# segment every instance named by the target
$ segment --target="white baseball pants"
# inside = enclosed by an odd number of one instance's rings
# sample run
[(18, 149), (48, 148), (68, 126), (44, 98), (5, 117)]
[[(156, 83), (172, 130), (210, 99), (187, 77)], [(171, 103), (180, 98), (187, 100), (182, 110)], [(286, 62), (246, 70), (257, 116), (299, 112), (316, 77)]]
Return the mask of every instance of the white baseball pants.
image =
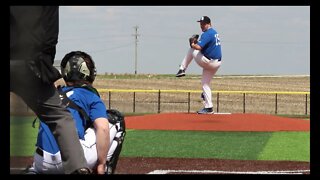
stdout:
[[(44, 151), (42, 156), (37, 153), (34, 154), (34, 158), (33, 167), (36, 172), (42, 174), (62, 174), (64, 173), (62, 163), (60, 152), (60, 151), (55, 154), (52, 154), (48, 152)], [(79, 139), (80, 143), (82, 146), (86, 160), (88, 165), (91, 169), (95, 167), (96, 164), (98, 159), (97, 157), (96, 142), (96, 138), (95, 129), (93, 128), (88, 128), (86, 131), (85, 136), (85, 140)], [(117, 146), (117, 142), (113, 140), (115, 136), (120, 137), (122, 132), (121, 130), (119, 133), (116, 126), (120, 127), (119, 122), (114, 125), (110, 123), (109, 122), (110, 136), (110, 145), (107, 157), (108, 162), (109, 161), (113, 154)]]
[(213, 107), (212, 98), (212, 94), (210, 86), (210, 83), (214, 75), (215, 75), (221, 64), (221, 61), (218, 61), (218, 59), (214, 60), (210, 60), (205, 57), (199, 50), (196, 50), (192, 48), (191, 47), (188, 51), (181, 64), (180, 69), (186, 70), (193, 59), (195, 59), (196, 63), (203, 69), (201, 83), (202, 81), (202, 86), (205, 102), (204, 101), (205, 107), (206, 108), (211, 108)]

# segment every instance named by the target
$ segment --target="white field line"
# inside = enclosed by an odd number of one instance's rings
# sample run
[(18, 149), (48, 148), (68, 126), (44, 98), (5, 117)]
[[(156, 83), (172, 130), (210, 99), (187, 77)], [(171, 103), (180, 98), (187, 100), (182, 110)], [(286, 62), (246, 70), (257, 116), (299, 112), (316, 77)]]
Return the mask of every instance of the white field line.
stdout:
[(212, 114), (217, 114), (230, 115), (232, 113), (222, 112), (215, 112)]
[[(160, 174), (179, 173), (185, 173), (190, 174), (194, 173), (211, 174), (297, 174), (310, 173), (310, 170), (296, 170), (278, 171), (243, 171), (245, 172), (238, 171), (227, 171), (209, 170), (155, 170), (148, 173), (146, 174)], [(27, 168), (10, 168), (10, 171), (22, 171), (26, 169)]]
[(149, 174), (159, 174), (178, 173), (185, 173), (190, 174), (194, 173), (207, 174), (297, 174), (310, 173), (310, 170), (296, 170), (278, 171), (243, 171), (245, 172), (237, 171), (227, 171), (209, 170), (155, 170), (148, 173)]
[(26, 168), (27, 167), (23, 168), (10, 168), (10, 170), (25, 170)]
[(16, 171), (20, 171), (21, 169), (21, 171), (26, 169), (28, 167), (22, 167), (18, 168), (10, 168), (10, 172), (11, 170)]

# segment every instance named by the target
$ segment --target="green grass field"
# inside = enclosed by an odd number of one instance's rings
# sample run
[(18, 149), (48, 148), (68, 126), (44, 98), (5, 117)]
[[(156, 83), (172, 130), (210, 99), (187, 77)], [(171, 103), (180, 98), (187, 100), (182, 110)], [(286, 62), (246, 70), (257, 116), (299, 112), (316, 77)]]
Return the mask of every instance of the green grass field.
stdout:
[[(186, 131), (165, 131), (143, 130), (137, 130), (127, 129), (127, 133), (121, 154), (122, 157), (170, 157), (193, 158), (213, 158), (224, 159), (247, 160), (274, 160), (301, 161), (310, 162), (310, 132), (220, 132)], [(36, 128), (32, 128), (33, 116), (25, 117), (12, 116), (10, 120), (10, 156), (32, 156), (34, 151), (34, 147), (36, 139), (38, 123), (36, 123)]]

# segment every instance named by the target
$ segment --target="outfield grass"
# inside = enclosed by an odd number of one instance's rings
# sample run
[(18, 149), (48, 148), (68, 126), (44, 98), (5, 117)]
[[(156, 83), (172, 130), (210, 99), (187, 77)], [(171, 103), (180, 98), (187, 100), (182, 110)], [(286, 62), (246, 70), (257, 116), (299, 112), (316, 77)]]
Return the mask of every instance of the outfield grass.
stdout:
[[(310, 162), (310, 132), (214, 132), (192, 131), (165, 131), (143, 130), (136, 130), (128, 129), (121, 156), (126, 157), (168, 157), (191, 158), (214, 158), (225, 159), (248, 160), (278, 160), (301, 161)], [(31, 127), (34, 116), (28, 117), (11, 117), (10, 124), (10, 156), (32, 156), (36, 139), (38, 122), (35, 129)]]

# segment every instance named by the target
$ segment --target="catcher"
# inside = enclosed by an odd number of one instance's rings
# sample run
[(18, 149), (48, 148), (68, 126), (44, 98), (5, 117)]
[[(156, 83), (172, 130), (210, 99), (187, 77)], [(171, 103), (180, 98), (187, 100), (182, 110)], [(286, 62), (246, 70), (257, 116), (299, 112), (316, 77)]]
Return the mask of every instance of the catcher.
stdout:
[[(125, 123), (123, 114), (114, 109), (107, 110), (96, 89), (92, 85), (96, 75), (96, 68), (91, 56), (84, 52), (78, 51), (73, 51), (65, 55), (61, 62), (61, 71), (63, 78), (66, 82), (66, 86), (59, 86), (58, 88), (62, 102), (66, 105), (73, 116), (77, 129), (78, 136), (83, 149), (88, 166), (93, 170), (93, 173), (102, 174), (114, 174), (117, 163), (122, 147), (125, 135)], [(27, 174), (63, 174), (63, 170), (60, 151), (54, 138), (47, 125), (40, 121), (35, 153), (32, 167), (27, 170)]]

